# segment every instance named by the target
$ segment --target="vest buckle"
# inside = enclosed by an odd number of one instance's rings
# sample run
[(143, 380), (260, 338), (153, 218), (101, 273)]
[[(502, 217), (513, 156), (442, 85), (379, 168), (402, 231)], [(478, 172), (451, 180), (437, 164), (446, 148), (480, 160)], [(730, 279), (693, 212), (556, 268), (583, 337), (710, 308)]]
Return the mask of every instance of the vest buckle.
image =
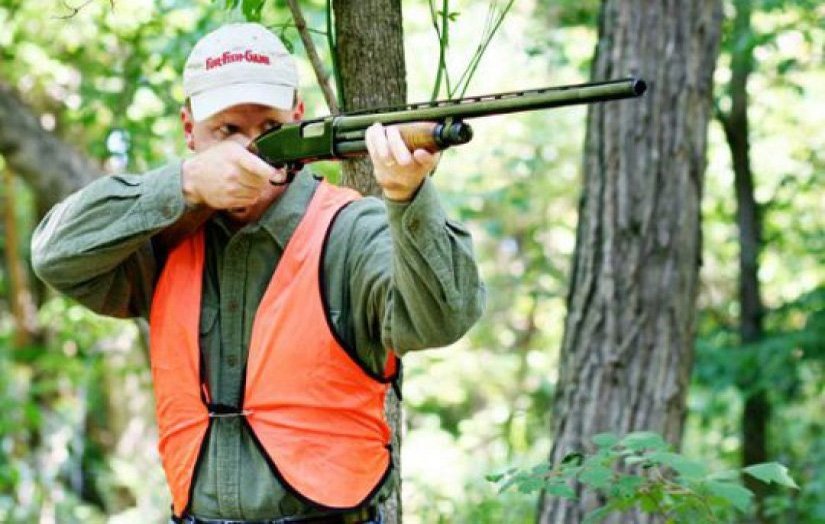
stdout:
[(246, 416), (251, 415), (251, 410), (242, 409), (224, 404), (216, 403), (207, 403), (208, 415), (211, 418), (218, 418)]

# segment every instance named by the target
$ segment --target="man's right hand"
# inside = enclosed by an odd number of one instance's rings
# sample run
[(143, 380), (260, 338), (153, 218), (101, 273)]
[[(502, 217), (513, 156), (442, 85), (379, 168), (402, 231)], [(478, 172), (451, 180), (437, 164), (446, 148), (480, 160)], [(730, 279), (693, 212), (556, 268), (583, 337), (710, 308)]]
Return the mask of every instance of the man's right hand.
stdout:
[(286, 171), (276, 169), (249, 151), (240, 142), (225, 141), (198, 153), (182, 163), (182, 190), (188, 204), (193, 205), (204, 204), (213, 209), (222, 209), (245, 208), (255, 203), (264, 188), (272, 182), (283, 183), (286, 179)]

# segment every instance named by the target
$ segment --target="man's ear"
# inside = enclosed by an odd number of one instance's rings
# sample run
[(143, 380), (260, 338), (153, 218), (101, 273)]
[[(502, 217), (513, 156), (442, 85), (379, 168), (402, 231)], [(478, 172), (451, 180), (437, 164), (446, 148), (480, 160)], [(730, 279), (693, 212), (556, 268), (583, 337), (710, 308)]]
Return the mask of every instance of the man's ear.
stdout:
[(193, 133), (194, 121), (191, 112), (187, 106), (183, 106), (180, 111), (180, 115), (186, 144), (189, 150), (194, 151), (194, 137)]
[(298, 121), (302, 120), (305, 112), (305, 107), (304, 102), (300, 95), (296, 94), (296, 101), (294, 106), (292, 110), (292, 115), (293, 121)]

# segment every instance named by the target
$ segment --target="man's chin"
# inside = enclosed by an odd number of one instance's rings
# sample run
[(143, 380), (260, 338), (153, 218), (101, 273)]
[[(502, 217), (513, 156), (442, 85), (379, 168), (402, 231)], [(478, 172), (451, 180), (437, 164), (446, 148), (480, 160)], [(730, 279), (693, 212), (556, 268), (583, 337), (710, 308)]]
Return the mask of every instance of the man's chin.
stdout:
[(233, 221), (236, 222), (245, 223), (250, 221), (252, 208), (250, 207), (240, 207), (238, 208), (234, 208), (228, 209), (224, 211), (227, 216)]

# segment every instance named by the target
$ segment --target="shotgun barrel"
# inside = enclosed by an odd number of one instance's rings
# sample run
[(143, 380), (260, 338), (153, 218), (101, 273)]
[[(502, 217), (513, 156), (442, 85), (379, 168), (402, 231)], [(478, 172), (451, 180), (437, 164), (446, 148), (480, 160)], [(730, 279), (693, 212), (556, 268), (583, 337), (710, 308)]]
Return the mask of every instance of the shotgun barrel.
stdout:
[(367, 128), (376, 122), (385, 125), (398, 124), (404, 141), (411, 149), (422, 148), (433, 152), (469, 142), (473, 136), (471, 127), (464, 120), (473, 118), (638, 97), (646, 91), (646, 82), (638, 78), (627, 78), (618, 80), (570, 85), (470, 97), (452, 100), (444, 100), (354, 112), (282, 125), (269, 130), (255, 139), (249, 149), (274, 166), (287, 167), (290, 173), (298, 172), (305, 163), (321, 160), (342, 159), (365, 154), (367, 150), (364, 137)]

